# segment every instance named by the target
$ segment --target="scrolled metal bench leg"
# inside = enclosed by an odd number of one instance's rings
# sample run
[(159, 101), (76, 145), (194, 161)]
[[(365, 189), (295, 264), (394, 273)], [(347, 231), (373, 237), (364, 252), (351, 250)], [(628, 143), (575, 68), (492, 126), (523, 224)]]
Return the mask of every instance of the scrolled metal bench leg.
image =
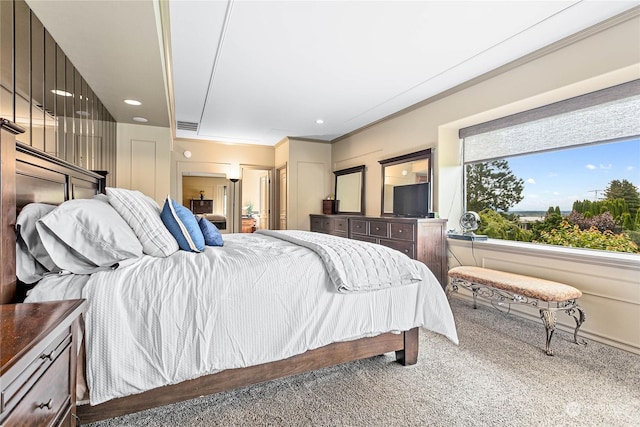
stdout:
[(473, 294), (473, 308), (476, 309), (477, 309), (477, 301), (478, 289), (480, 289), (476, 286), (471, 286), (471, 287)]
[(550, 356), (553, 356), (553, 352), (551, 349), (551, 339), (552, 339), (556, 324), (556, 316), (555, 312), (549, 309), (543, 308), (540, 311), (540, 316), (545, 326), (546, 330), (546, 348), (545, 353)]
[(581, 307), (577, 303), (576, 302), (574, 306), (570, 308), (565, 310), (567, 314), (573, 317), (576, 323), (576, 327), (574, 331), (574, 343), (581, 345), (587, 345), (587, 343), (584, 339), (579, 341), (577, 336), (579, 329), (586, 319), (586, 315)]

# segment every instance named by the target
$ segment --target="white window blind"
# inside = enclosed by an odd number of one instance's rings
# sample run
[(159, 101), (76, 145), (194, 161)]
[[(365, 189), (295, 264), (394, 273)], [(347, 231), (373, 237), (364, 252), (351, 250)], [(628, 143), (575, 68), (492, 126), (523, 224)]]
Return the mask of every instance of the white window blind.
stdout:
[(521, 154), (538, 152), (598, 142), (619, 140), (640, 135), (640, 79), (634, 81), (577, 97), (539, 108), (460, 130), (460, 137), (464, 139), (464, 163), (470, 163), (498, 159)]

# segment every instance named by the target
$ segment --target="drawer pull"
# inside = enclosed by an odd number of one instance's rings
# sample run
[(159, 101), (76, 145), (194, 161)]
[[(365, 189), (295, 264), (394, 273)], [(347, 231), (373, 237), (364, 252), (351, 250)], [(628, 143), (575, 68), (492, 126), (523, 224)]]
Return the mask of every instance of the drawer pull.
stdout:
[(49, 361), (52, 361), (53, 359), (53, 354), (55, 350), (53, 350), (47, 354), (43, 354), (39, 357), (42, 359), (49, 359)]
[(378, 231), (381, 229), (378, 227), (376, 227), (375, 230)]
[(401, 229), (397, 232), (401, 233), (404, 231)]
[(48, 399), (50, 400), (46, 403), (42, 403), (37, 405), (38, 408), (41, 409), (47, 408), (48, 410), (52, 409), (52, 399)]

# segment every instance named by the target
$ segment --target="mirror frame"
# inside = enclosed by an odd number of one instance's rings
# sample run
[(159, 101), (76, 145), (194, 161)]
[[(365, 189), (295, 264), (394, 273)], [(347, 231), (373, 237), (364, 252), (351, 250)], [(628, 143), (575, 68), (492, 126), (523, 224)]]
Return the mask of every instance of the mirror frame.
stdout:
[[(430, 148), (423, 150), (387, 159), (381, 160), (379, 162), (381, 166), (381, 195), (380, 216), (385, 217), (393, 216), (393, 213), (384, 213), (385, 179), (385, 169), (386, 167), (415, 161), (428, 159), (428, 172), (430, 187), (433, 191), (433, 184), (432, 149)], [(430, 197), (432, 197), (432, 191), (430, 191)]]
[[(354, 214), (365, 215), (365, 165), (362, 165), (354, 167), (337, 171), (334, 171), (335, 179), (335, 184), (334, 188), (335, 194), (335, 199), (337, 202), (336, 210), (336, 214)], [(348, 175), (351, 174), (360, 174), (361, 178), (360, 199), (360, 211), (344, 211), (340, 210), (340, 202), (338, 198), (338, 178), (341, 176)]]

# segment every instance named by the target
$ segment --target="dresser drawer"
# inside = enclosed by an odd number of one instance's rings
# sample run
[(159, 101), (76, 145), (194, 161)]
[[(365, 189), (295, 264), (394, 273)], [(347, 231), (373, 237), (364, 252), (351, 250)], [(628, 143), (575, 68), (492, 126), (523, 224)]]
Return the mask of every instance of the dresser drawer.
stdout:
[(377, 243), (377, 239), (375, 237), (371, 237), (366, 235), (358, 235), (355, 234), (350, 237), (354, 240), (363, 241), (371, 243)]
[(405, 254), (409, 257), (415, 260), (415, 244), (412, 242), (392, 240), (380, 240), (379, 242), (380, 244), (397, 250)]
[(383, 221), (369, 221), (369, 235), (378, 237), (385, 238), (389, 237), (388, 223)]
[(390, 237), (393, 239), (397, 239), (410, 241), (414, 241), (415, 229), (415, 225), (411, 223), (408, 224), (404, 223), (390, 223)]
[(37, 382), (20, 401), (4, 422), (7, 426), (17, 425), (34, 426), (48, 425), (69, 411), (71, 404), (71, 393), (70, 374), (71, 346), (67, 345), (60, 355), (53, 362)]
[(323, 230), (322, 225), (323, 227), (323, 219), (320, 217), (311, 216), (311, 221), (311, 228), (310, 226), (311, 231), (318, 232), (322, 232)]
[(368, 233), (367, 225), (367, 221), (363, 220), (351, 220), (351, 230), (352, 234), (354, 234), (367, 235)]
[(342, 232), (347, 233), (348, 231), (348, 220), (344, 218), (338, 218), (334, 220), (334, 231)]

